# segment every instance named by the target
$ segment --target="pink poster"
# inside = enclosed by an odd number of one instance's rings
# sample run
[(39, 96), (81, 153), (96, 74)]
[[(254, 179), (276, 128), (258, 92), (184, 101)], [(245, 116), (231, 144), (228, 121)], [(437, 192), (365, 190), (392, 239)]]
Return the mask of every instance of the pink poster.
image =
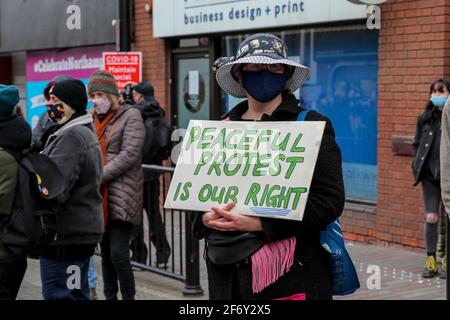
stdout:
[(27, 82), (48, 81), (58, 75), (66, 75), (81, 79), (89, 78), (92, 73), (103, 66), (102, 53), (109, 51), (115, 51), (115, 45), (103, 45), (105, 46), (83, 47), (59, 50), (31, 52), (27, 53)]

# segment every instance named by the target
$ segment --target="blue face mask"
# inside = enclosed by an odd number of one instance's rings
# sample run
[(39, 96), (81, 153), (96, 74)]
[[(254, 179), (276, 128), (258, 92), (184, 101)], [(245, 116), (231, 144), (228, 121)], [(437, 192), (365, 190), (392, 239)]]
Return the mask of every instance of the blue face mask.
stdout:
[(242, 71), (242, 85), (246, 90), (248, 94), (256, 100), (263, 103), (271, 101), (275, 98), (282, 92), (286, 85), (287, 77), (285, 74), (274, 73), (270, 71), (265, 69), (260, 71), (254, 72)]
[(62, 120), (65, 115), (64, 107), (63, 104), (55, 104), (51, 105), (47, 105), (47, 111), (50, 119), (54, 121), (53, 122), (57, 123), (61, 120)]
[(438, 96), (432, 95), (430, 99), (434, 106), (438, 108), (443, 108), (448, 98), (448, 96)]

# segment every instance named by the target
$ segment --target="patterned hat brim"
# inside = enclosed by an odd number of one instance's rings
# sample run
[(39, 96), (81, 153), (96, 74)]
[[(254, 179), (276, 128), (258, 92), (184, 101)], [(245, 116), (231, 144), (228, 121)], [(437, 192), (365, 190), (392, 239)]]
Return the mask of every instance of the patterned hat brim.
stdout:
[(216, 74), (216, 79), (219, 85), (224, 91), (233, 96), (239, 98), (246, 98), (246, 91), (240, 83), (236, 81), (231, 72), (233, 67), (238, 64), (250, 63), (253, 64), (282, 64), (294, 67), (294, 71), (289, 79), (287, 80), (285, 88), (291, 92), (296, 91), (305, 82), (311, 70), (307, 67), (290, 60), (281, 58), (282, 59), (276, 59), (266, 56), (247, 56), (249, 57), (244, 57), (232, 62), (227, 63), (219, 68)]

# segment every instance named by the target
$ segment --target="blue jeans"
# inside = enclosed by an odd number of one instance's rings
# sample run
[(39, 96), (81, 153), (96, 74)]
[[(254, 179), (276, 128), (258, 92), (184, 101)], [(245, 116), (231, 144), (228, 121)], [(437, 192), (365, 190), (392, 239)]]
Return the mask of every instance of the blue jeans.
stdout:
[(42, 290), (43, 298), (46, 300), (90, 300), (90, 295), (88, 281), (89, 258), (84, 260), (65, 262), (58, 262), (41, 257), (40, 262)]
[(89, 288), (96, 288), (97, 276), (94, 260), (93, 255), (89, 260), (88, 280)]

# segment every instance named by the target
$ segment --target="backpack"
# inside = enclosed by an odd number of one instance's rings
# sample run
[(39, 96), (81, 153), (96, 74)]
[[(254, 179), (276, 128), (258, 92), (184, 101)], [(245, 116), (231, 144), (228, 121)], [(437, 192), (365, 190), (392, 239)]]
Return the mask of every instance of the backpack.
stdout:
[(172, 131), (169, 122), (165, 118), (161, 117), (147, 117), (144, 122), (145, 130), (145, 137), (143, 149), (142, 153), (142, 157), (143, 163), (148, 164), (160, 164), (164, 160), (168, 159), (170, 155), (172, 143), (171, 138)]
[[(347, 295), (352, 293), (359, 289), (360, 285), (357, 273), (353, 262), (349, 254), (346, 249), (342, 229), (338, 218), (334, 221), (327, 225), (326, 229), (320, 232), (320, 241), (321, 245), (330, 255), (330, 271), (332, 283), (332, 289), (333, 295)], [(309, 111), (301, 111), (296, 121), (305, 121), (306, 116)]]
[(0, 225), (0, 242), (15, 255), (19, 257), (37, 257), (47, 246), (51, 242), (56, 239), (57, 231), (57, 216), (61, 214), (60, 206), (57, 201), (57, 197), (62, 194), (65, 188), (64, 178), (57, 166), (48, 156), (34, 152), (30, 152), (23, 157), (18, 165), (18, 181), (11, 214), (8, 220)]

